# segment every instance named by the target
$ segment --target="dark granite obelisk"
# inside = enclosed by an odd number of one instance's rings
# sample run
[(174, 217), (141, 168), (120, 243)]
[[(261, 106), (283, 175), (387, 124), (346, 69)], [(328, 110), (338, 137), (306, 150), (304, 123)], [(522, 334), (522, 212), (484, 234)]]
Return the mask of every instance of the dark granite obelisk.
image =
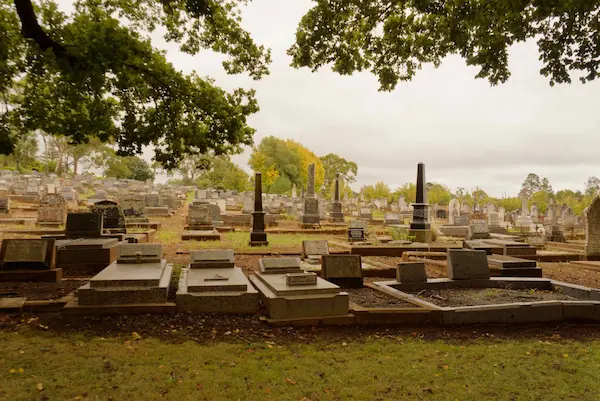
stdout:
[(334, 201), (332, 207), (333, 207), (332, 211), (330, 215), (330, 220), (333, 222), (344, 222), (344, 215), (342, 211), (342, 205), (340, 201), (339, 186), (339, 174), (336, 174), (335, 188), (334, 197)]
[(422, 162), (418, 164), (416, 191), (416, 201), (413, 205), (413, 220), (410, 225), (409, 235), (415, 236), (417, 242), (425, 242), (423, 243), (431, 242), (431, 227), (428, 218), (429, 205), (427, 202), (425, 183), (425, 166)]
[(265, 223), (264, 218), (265, 214), (262, 207), (262, 182), (261, 173), (255, 173), (255, 191), (254, 210), (252, 213), (252, 229), (250, 235), (250, 239), (249, 246), (263, 246), (268, 245), (267, 234), (265, 231)]

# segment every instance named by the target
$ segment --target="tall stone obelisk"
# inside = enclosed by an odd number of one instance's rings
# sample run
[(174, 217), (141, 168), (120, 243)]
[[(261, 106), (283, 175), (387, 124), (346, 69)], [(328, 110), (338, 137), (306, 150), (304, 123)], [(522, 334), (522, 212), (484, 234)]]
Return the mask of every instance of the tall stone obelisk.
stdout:
[(432, 241), (431, 228), (428, 220), (429, 206), (427, 202), (427, 197), (425, 185), (425, 167), (424, 163), (419, 163), (417, 172), (416, 195), (416, 201), (413, 205), (413, 219), (410, 225), (409, 234), (410, 235), (415, 237), (416, 242), (428, 243)]
[(267, 234), (265, 231), (265, 223), (264, 219), (265, 213), (262, 207), (262, 182), (261, 173), (255, 173), (255, 189), (254, 210), (252, 213), (252, 229), (250, 235), (250, 239), (249, 246), (264, 246), (268, 245)]
[(336, 174), (335, 188), (333, 206), (332, 204), (333, 209), (330, 215), (330, 220), (333, 222), (344, 222), (344, 215), (342, 211), (342, 205), (340, 201), (339, 184), (339, 174)]
[(307, 188), (304, 199), (303, 209), (303, 213), (301, 219), (301, 225), (314, 225), (320, 223), (319, 208), (318, 200), (315, 193), (315, 163), (308, 165), (307, 184)]

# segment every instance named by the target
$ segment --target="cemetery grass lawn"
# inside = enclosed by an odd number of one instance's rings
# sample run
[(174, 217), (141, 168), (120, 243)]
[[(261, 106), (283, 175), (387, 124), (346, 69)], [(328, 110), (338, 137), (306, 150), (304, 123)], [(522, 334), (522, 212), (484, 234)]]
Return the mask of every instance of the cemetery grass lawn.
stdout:
[(600, 393), (600, 341), (587, 339), (582, 342), (561, 339), (545, 341), (537, 339), (495, 339), (482, 337), (468, 340), (426, 340), (409, 335), (380, 337), (368, 335), (342, 341), (320, 337), (309, 343), (272, 338), (256, 343), (245, 343), (231, 335), (225, 339), (203, 343), (188, 341), (177, 343), (151, 338), (138, 338), (130, 333), (117, 337), (86, 337), (81, 334), (58, 334), (48, 330), (23, 326), (14, 332), (2, 331), (0, 337), (3, 351), (0, 357), (0, 400), (239, 400), (406, 400), (597, 400)]
[(221, 233), (221, 241), (181, 241), (181, 232), (162, 230), (157, 232), (159, 242), (166, 245), (171, 244), (176, 244), (178, 248), (185, 250), (200, 249), (213, 249), (217, 248), (222, 249), (234, 249), (236, 252), (241, 251), (255, 251), (253, 252), (281, 250), (301, 252), (302, 240), (330, 240), (335, 238), (330, 235), (304, 234), (276, 234), (268, 233), (268, 239), (269, 245), (265, 247), (253, 247), (249, 246), (250, 233), (241, 231), (233, 232)]

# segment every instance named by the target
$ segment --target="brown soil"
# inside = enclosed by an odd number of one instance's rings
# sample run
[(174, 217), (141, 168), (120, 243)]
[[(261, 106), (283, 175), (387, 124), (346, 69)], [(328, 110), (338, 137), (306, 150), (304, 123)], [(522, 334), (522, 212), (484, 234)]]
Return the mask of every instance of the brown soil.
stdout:
[(576, 299), (556, 292), (543, 290), (519, 290), (499, 288), (482, 288), (470, 289), (450, 289), (409, 291), (420, 298), (439, 306), (444, 307), (470, 306), (500, 304), (519, 302), (532, 302), (558, 300), (574, 300)]
[(415, 307), (415, 305), (409, 303), (376, 290), (366, 287), (362, 288), (354, 289), (344, 289), (344, 291), (349, 293), (349, 301), (364, 307), (371, 308), (404, 308)]
[(600, 288), (600, 271), (589, 270), (582, 266), (572, 265), (568, 263), (538, 263), (538, 266), (542, 268), (544, 277), (556, 280), (585, 286), (593, 288)]
[[(384, 264), (391, 268), (396, 269), (398, 263), (403, 262), (402, 257), (390, 257), (377, 256), (373, 257), (364, 257), (363, 261), (368, 263), (370, 260)], [(440, 278), (447, 277), (445, 269), (439, 266), (426, 263), (426, 270), (428, 278)]]
[(58, 299), (73, 292), (86, 283), (86, 280), (71, 280), (67, 279), (59, 282), (0, 282), (0, 298), (5, 297), (25, 297), (29, 300), (53, 300)]

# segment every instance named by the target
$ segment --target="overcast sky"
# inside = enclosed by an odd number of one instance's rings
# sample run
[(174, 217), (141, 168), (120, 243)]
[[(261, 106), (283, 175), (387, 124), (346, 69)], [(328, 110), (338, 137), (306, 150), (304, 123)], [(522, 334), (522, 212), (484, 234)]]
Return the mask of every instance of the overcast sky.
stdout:
[[(426, 164), (427, 180), (447, 184), (452, 190), (460, 186), (470, 189), (480, 186), (491, 196), (516, 195), (524, 178), (530, 171), (549, 178), (555, 190), (566, 188), (582, 189), (587, 176), (600, 175), (600, 142), (599, 81), (583, 85), (578, 82), (551, 88), (545, 78), (539, 75), (540, 64), (535, 43), (517, 45), (510, 51), (510, 68), (512, 75), (508, 83), (492, 88), (487, 81), (474, 78), (478, 69), (467, 67), (460, 57), (450, 57), (437, 69), (426, 65), (411, 82), (401, 84), (391, 93), (378, 92), (377, 79), (368, 73), (342, 77), (325, 68), (316, 73), (291, 68), (286, 50), (294, 41), (295, 30), (300, 19), (311, 6), (310, 0), (255, 0), (244, 9), (243, 24), (257, 42), (271, 48), (273, 60), (268, 77), (256, 82), (243, 75), (227, 76), (221, 65), (222, 57), (207, 51), (193, 57), (179, 52), (176, 44), (167, 44), (160, 38), (154, 38), (154, 45), (166, 50), (168, 59), (179, 69), (213, 77), (219, 85), (227, 89), (239, 87), (255, 88), (261, 111), (250, 117), (250, 125), (256, 128), (255, 143), (269, 135), (296, 140), (320, 156), (335, 153), (358, 164), (359, 172), (356, 187), (382, 181), (394, 187), (416, 179), (416, 165), (420, 160)], [(234, 161), (250, 172), (247, 162), (250, 151), (234, 157)]]

